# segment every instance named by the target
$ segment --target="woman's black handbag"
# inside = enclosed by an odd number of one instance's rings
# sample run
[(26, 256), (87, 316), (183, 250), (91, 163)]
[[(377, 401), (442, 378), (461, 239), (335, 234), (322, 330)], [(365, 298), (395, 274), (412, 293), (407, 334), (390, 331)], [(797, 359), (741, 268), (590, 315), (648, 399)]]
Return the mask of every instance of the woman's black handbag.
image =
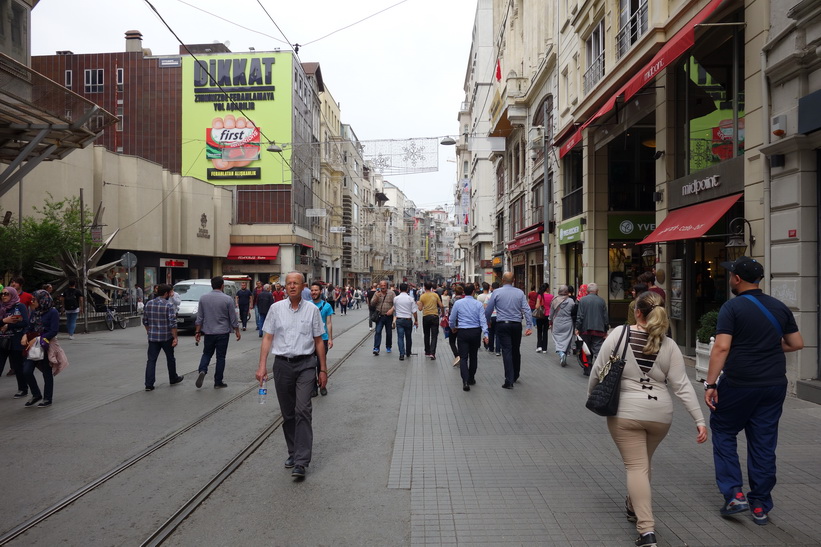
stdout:
[(617, 352), (626, 333), (630, 327), (626, 325), (609, 359), (598, 373), (599, 383), (592, 389), (585, 406), (591, 411), (602, 416), (615, 416), (618, 411), (621, 378), (624, 370), (626, 353), (629, 346), (629, 337), (625, 345), (621, 357), (618, 357)]

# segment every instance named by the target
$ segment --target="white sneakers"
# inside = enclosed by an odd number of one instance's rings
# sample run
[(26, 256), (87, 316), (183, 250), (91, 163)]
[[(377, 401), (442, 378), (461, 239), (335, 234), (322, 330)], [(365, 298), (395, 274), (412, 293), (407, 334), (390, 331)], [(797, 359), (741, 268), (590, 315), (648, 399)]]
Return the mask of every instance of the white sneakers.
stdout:
[(543, 349), (541, 347), (537, 347), (536, 349), (536, 353), (543, 353)]

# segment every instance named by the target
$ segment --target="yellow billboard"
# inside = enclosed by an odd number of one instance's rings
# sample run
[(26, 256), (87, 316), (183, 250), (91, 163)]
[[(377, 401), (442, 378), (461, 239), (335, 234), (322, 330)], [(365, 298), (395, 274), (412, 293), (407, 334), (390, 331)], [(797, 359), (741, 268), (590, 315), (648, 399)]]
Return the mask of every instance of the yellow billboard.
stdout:
[(266, 151), (269, 142), (286, 143), (291, 141), (292, 129), (292, 91), (293, 57), (290, 52), (255, 53), (198, 55), (198, 62), (189, 56), (183, 58), (182, 75), (182, 174), (217, 184), (234, 185), (263, 184), (290, 184), (290, 148), (285, 148), (281, 154)]

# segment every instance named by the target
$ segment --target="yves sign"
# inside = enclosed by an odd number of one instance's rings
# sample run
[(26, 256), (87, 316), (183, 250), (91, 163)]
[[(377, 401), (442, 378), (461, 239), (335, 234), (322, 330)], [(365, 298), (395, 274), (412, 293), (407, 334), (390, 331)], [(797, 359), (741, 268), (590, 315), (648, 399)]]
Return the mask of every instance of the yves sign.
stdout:
[(656, 228), (655, 218), (655, 214), (610, 214), (608, 217), (608, 238), (611, 240), (641, 240), (648, 236)]

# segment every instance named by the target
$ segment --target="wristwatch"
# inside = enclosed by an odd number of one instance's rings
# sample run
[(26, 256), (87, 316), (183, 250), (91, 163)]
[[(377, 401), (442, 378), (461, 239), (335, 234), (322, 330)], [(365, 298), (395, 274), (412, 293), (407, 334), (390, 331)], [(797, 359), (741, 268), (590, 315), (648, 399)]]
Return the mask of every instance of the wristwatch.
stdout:
[(717, 383), (708, 384), (707, 381), (704, 381), (704, 386), (705, 390), (716, 389), (717, 387)]

